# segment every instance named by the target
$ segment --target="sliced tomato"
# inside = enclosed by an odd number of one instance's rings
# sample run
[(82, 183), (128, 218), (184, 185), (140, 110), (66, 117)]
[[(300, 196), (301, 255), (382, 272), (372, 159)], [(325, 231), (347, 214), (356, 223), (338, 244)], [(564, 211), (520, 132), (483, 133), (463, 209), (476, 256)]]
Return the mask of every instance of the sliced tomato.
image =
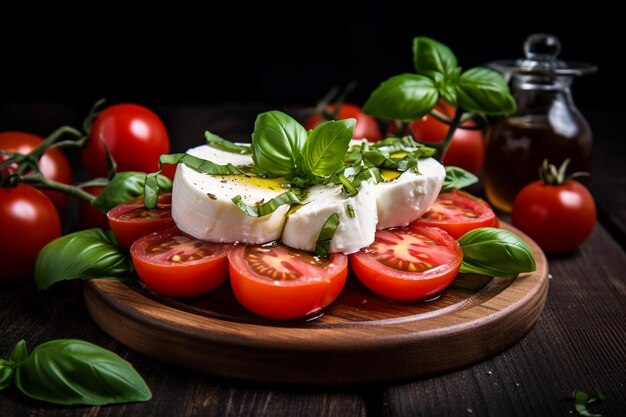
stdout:
[(255, 314), (272, 319), (287, 320), (313, 316), (319, 313), (336, 299), (344, 287), (348, 271), (347, 257), (341, 253), (331, 254), (327, 259), (321, 259), (311, 254), (293, 249), (278, 243), (261, 245), (246, 245), (236, 246), (229, 255), (230, 279), (234, 294), (240, 303)]
[(227, 256), (233, 245), (232, 244), (208, 242), (196, 239), (185, 234), (178, 229), (174, 227), (146, 235), (134, 242), (130, 249), (133, 263), (137, 273), (142, 282), (156, 293), (163, 295), (177, 297), (193, 297), (205, 294), (216, 288), (226, 280), (228, 271), (228, 260)]
[(395, 301), (412, 301), (426, 299), (438, 294), (448, 287), (458, 273), (463, 255), (459, 244), (444, 231), (438, 228), (414, 226), (414, 227), (395, 228), (377, 231), (374, 243), (354, 254), (349, 255), (352, 269), (361, 282), (372, 291), (387, 299)]
[(444, 230), (453, 238), (458, 239), (466, 233), (474, 229), (481, 227), (498, 227), (499, 223), (495, 214), (487, 202), (483, 200), (458, 190), (454, 190), (450, 192), (440, 193), (436, 200), (431, 207), (423, 216), (411, 224), (417, 226), (438, 227)]
[(143, 202), (143, 197), (136, 199), (117, 205), (107, 213), (108, 224), (118, 241), (124, 246), (128, 248), (138, 239), (147, 234), (175, 226), (175, 223), (171, 215), (171, 194), (165, 194), (159, 196), (156, 209), (146, 209)]

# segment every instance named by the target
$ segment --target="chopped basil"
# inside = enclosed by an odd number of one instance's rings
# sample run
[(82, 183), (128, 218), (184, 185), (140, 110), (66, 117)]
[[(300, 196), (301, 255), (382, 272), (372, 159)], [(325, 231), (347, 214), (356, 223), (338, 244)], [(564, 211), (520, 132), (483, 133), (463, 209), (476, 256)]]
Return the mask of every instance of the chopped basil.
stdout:
[(339, 224), (339, 215), (336, 213), (334, 213), (328, 217), (321, 229), (317, 239), (315, 250), (315, 254), (320, 257), (323, 258), (327, 257), (329, 253), (330, 244), (336, 230)]
[(293, 204), (300, 203), (300, 201), (296, 195), (292, 191), (288, 191), (262, 204), (256, 205), (249, 205), (245, 203), (240, 195), (234, 197), (232, 200), (242, 212), (251, 217), (262, 217), (272, 213), (281, 206), (287, 204)]
[(236, 144), (208, 131), (205, 131), (205, 137), (208, 145), (217, 149), (233, 153), (242, 154), (252, 154), (251, 147), (246, 145), (240, 145)]
[(356, 216), (354, 209), (351, 204), (347, 204), (347, 208), (348, 212), (350, 218), (355, 218)]

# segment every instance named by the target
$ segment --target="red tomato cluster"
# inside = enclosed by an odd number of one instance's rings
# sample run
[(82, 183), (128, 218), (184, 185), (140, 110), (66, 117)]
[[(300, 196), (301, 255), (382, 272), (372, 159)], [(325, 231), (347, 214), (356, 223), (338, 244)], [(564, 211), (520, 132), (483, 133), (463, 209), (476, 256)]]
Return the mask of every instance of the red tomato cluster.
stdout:
[[(352, 118), (356, 119), (356, 123), (353, 135), (353, 139), (366, 139), (372, 142), (377, 141), (382, 139), (382, 134), (375, 118), (364, 113), (360, 107), (349, 103), (343, 103), (340, 107), (336, 119), (340, 120)], [(315, 114), (308, 119), (304, 124), (305, 129), (308, 130), (312, 129), (319, 124), (327, 120), (321, 114)], [(326, 110), (327, 114), (332, 114), (335, 110), (335, 104), (329, 104)]]

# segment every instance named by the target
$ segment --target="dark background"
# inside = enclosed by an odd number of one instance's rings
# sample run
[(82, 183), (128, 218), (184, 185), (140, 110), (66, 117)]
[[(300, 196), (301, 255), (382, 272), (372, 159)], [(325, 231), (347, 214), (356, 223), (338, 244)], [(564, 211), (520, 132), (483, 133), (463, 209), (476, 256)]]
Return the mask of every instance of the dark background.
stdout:
[[(153, 2), (142, 6), (129, 2), (93, 2), (94, 10), (64, 9), (57, 4), (44, 8), (30, 4), (2, 6), (0, 88), (0, 103), (49, 102), (75, 105), (85, 112), (96, 99), (106, 97), (110, 102), (131, 101), (147, 104), (198, 103), (252, 101), (278, 105), (286, 103), (312, 105), (334, 85), (343, 86), (353, 80), (360, 82), (350, 99), (360, 105), (380, 82), (392, 75), (412, 70), (411, 39), (418, 35), (432, 36), (450, 46), (457, 55), (460, 65), (467, 68), (497, 59), (520, 57), (525, 36), (535, 32), (553, 32), (562, 40), (562, 59), (592, 62), (600, 66), (598, 74), (575, 81), (575, 100), (583, 112), (592, 109), (624, 109), (622, 68), (616, 61), (623, 55), (623, 36), (619, 35), (619, 13), (606, 9), (569, 9), (554, 13), (529, 3), (502, 3), (501, 9), (475, 3), (458, 6), (442, 3), (431, 5), (414, 2), (413, 6), (384, 4), (374, 6), (314, 3), (290, 3), (296, 11), (265, 3), (250, 8), (237, 2), (220, 2), (220, 11), (209, 3), (171, 2)], [(0, 124), (10, 122), (0, 114)]]

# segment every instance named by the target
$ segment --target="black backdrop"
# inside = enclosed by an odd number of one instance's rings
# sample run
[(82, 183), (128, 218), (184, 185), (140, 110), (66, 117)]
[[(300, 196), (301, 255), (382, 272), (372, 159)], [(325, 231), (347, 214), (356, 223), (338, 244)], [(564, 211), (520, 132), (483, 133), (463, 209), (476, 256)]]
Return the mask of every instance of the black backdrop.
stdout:
[(524, 38), (532, 32), (552, 32), (561, 38), (563, 59), (593, 62), (600, 66), (600, 73), (575, 82), (574, 89), (576, 102), (583, 110), (624, 108), (621, 64), (626, 36), (619, 34), (622, 23), (617, 12), (585, 6), (576, 11), (572, 5), (561, 13), (547, 13), (529, 3), (502, 3), (499, 8), (467, 3), (460, 7), (449, 4), (395, 6), (388, 3), (374, 6), (291, 2), (300, 11), (286, 10), (279, 5), (261, 4), (250, 8), (237, 2), (221, 2), (219, 8), (207, 2), (155, 2), (130, 8), (129, 2), (93, 2), (94, 10), (62, 9), (57, 3), (44, 9), (33, 4), (3, 5), (0, 33), (0, 99), (2, 103), (27, 102), (58, 102), (86, 106), (103, 96), (112, 101), (134, 101), (142, 103), (168, 103), (242, 101), (312, 104), (334, 85), (344, 85), (355, 79), (360, 84), (351, 97), (352, 101), (362, 103), (374, 87), (388, 76), (411, 70), (411, 38), (417, 35), (431, 36), (447, 44), (456, 52), (460, 64), (466, 68), (493, 60), (521, 56)]

